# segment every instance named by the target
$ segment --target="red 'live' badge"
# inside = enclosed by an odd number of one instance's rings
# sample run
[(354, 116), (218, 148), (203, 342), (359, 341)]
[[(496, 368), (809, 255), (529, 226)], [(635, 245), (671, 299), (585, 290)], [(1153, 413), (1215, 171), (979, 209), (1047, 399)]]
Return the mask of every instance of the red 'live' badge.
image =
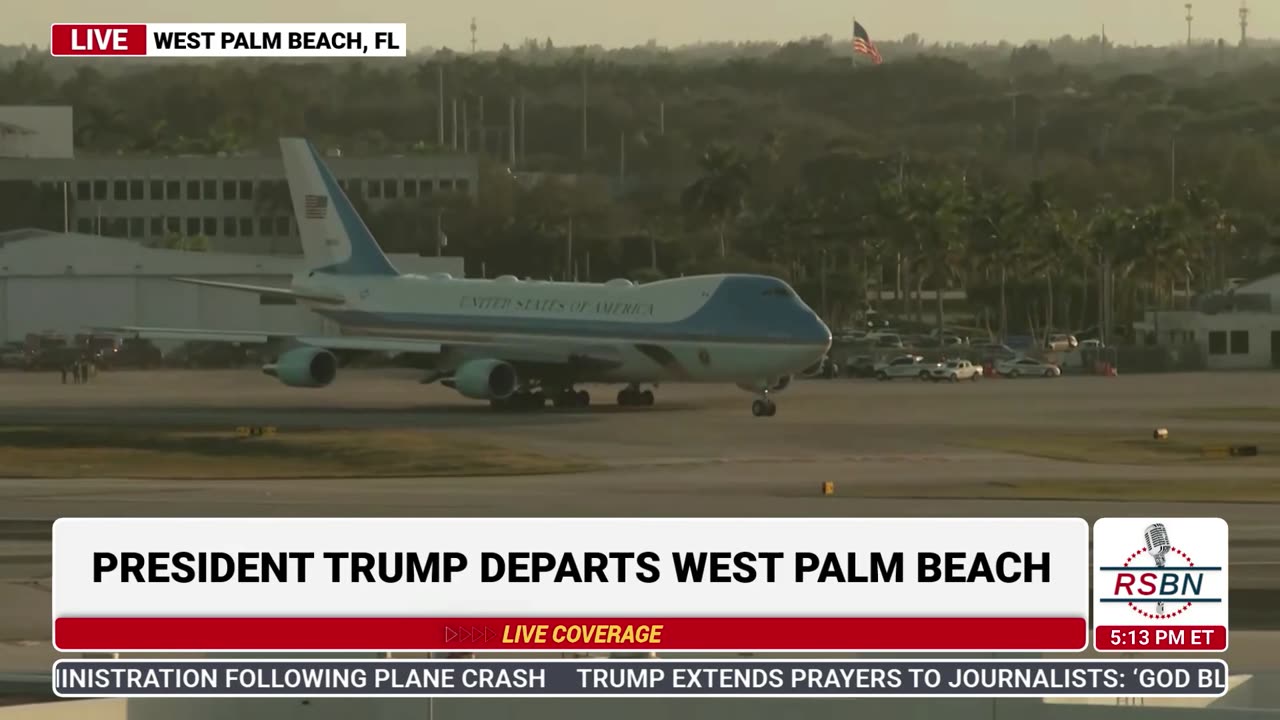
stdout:
[(52, 56), (102, 57), (107, 56), (146, 56), (147, 46), (146, 24), (88, 24), (56, 23), (51, 26), (50, 52)]

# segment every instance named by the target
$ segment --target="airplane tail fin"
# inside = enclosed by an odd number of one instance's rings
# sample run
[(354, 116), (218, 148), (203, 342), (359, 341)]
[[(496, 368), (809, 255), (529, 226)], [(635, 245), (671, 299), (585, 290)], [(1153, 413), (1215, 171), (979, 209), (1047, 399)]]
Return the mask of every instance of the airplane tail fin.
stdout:
[(308, 267), (313, 271), (339, 275), (365, 275), (393, 276), (399, 274), (379, 246), (313, 145), (309, 141), (299, 138), (282, 138), (280, 142), (286, 175), (302, 246)]

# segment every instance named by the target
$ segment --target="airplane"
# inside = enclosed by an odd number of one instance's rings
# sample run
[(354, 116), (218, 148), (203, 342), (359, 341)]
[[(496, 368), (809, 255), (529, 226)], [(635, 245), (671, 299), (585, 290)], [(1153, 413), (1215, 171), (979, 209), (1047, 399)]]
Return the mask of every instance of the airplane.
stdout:
[(701, 275), (636, 284), (624, 279), (590, 283), (521, 280), (511, 275), (488, 279), (455, 278), (444, 272), (424, 276), (399, 273), (382, 251), (313, 145), (302, 138), (281, 138), (280, 145), (306, 264), (287, 288), (179, 277), (174, 281), (291, 300), (336, 323), (341, 333), (334, 336), (127, 326), (109, 329), (117, 333), (142, 339), (228, 342), (262, 345), (279, 354), (262, 372), (291, 387), (318, 388), (330, 385), (336, 377), (340, 355), (352, 351), (427, 355), (431, 370), (422, 383), (439, 382), (469, 399), (488, 400), (495, 410), (588, 406), (591, 396), (577, 384), (623, 384), (616, 401), (622, 406), (650, 406), (655, 402), (652, 388), (667, 382), (732, 383), (756, 396), (750, 407), (755, 417), (772, 417), (777, 411), (771, 394), (786, 388), (792, 377), (824, 359), (833, 340), (829, 328), (787, 283), (774, 277), (742, 274)]

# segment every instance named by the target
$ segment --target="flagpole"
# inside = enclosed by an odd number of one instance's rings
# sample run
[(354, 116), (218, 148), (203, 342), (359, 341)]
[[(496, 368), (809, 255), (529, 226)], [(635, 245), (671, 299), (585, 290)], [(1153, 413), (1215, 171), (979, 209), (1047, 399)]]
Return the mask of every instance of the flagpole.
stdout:
[(857, 53), (854, 49), (854, 44), (856, 40), (856, 29), (857, 23), (856, 16), (852, 16), (851, 33), (851, 67), (856, 68), (857, 62)]

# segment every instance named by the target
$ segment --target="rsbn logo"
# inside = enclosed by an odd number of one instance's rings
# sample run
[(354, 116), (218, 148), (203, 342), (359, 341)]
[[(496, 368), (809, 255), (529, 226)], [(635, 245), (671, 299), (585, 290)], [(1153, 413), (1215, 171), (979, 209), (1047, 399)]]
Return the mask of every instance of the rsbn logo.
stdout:
[(1104, 573), (1114, 573), (1109, 597), (1099, 597), (1102, 603), (1126, 603), (1134, 612), (1148, 619), (1169, 619), (1179, 616), (1198, 603), (1222, 603), (1222, 597), (1205, 596), (1204, 590), (1206, 577), (1209, 573), (1222, 572), (1222, 567), (1198, 566), (1187, 552), (1172, 544), (1165, 523), (1154, 523), (1146, 528), (1143, 534), (1144, 545), (1129, 554), (1121, 565), (1100, 567)]

